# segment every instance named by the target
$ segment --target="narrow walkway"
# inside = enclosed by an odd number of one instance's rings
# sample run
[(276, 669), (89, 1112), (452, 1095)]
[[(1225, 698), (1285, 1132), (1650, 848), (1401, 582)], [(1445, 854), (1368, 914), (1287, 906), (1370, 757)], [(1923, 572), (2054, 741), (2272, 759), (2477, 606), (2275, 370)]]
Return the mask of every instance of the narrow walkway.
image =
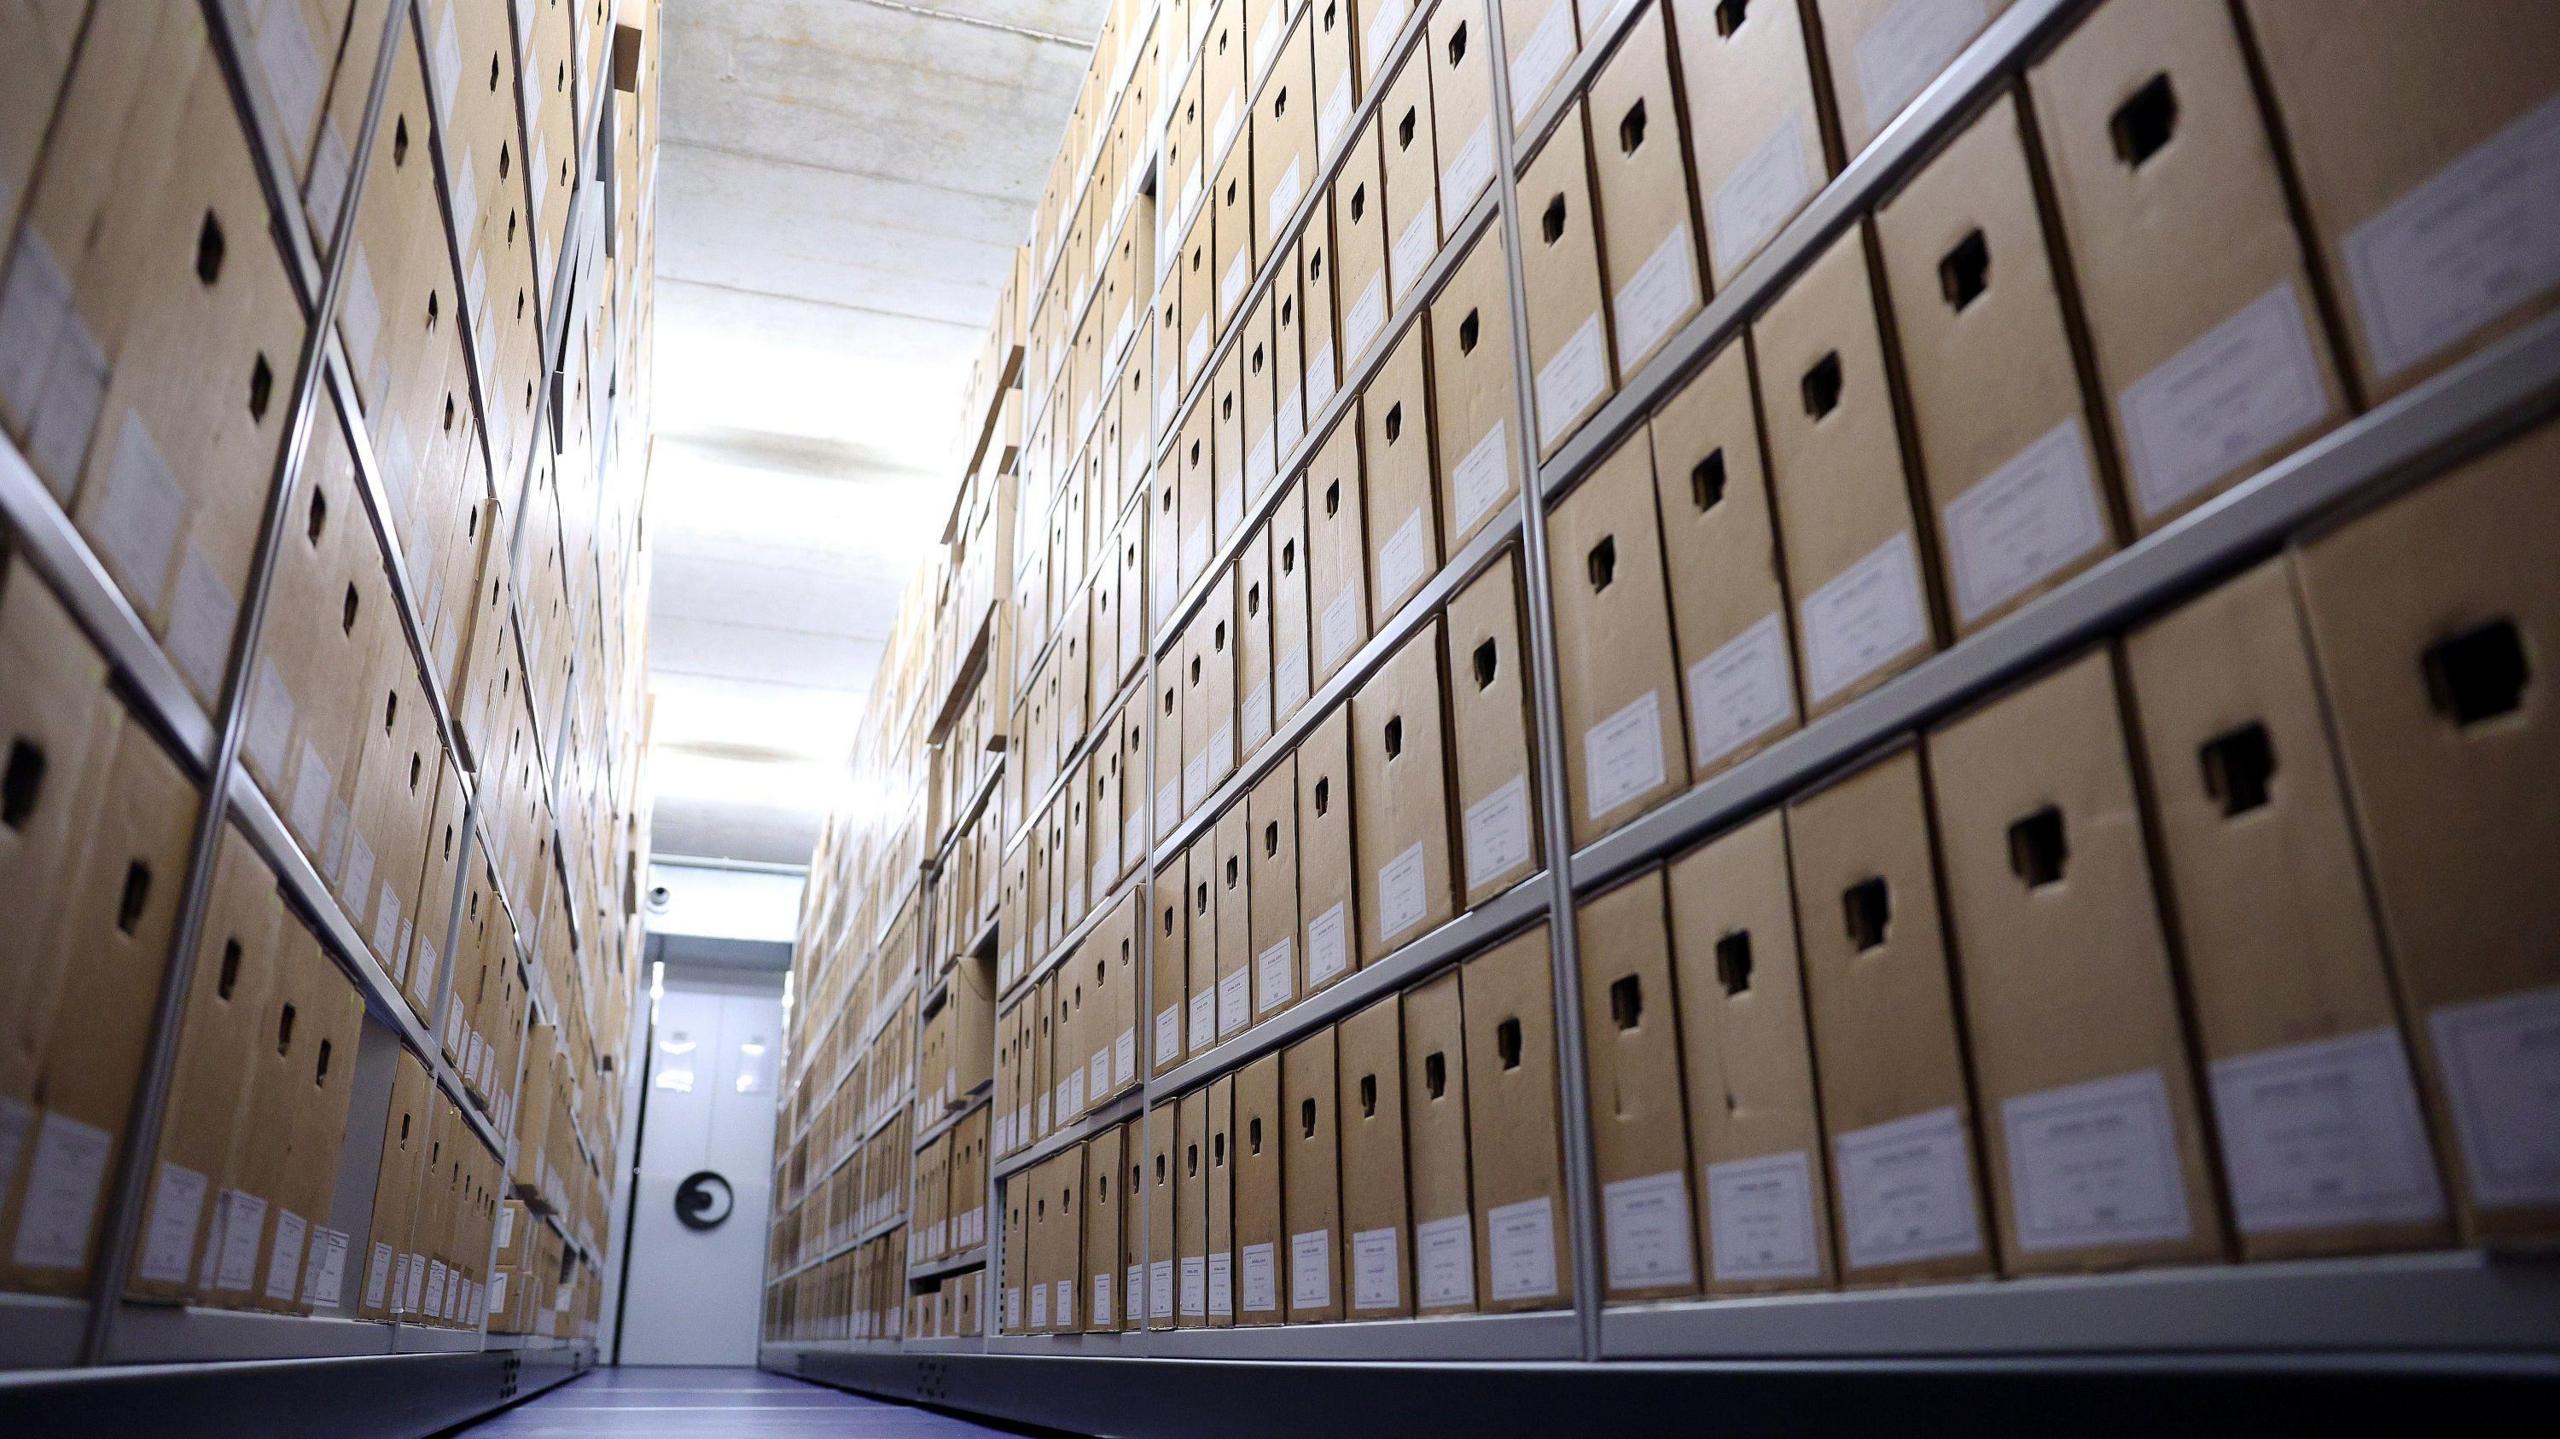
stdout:
[(835, 1439), (967, 1439), (971, 1436), (1002, 1436), (1004, 1432), (927, 1410), (870, 1399), (755, 1370), (735, 1368), (624, 1368), (603, 1368), (462, 1432), (469, 1439), (709, 1439), (715, 1436), (831, 1436)]

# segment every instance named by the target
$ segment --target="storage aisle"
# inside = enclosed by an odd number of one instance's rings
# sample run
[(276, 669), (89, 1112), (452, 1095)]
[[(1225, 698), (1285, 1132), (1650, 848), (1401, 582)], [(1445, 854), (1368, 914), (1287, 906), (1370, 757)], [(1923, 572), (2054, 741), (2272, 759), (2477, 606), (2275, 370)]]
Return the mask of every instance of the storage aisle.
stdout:
[(461, 1431), (469, 1439), (709, 1439), (739, 1436), (779, 1439), (823, 1435), (836, 1439), (963, 1439), (1008, 1433), (912, 1406), (886, 1403), (749, 1369), (628, 1367), (602, 1370)]

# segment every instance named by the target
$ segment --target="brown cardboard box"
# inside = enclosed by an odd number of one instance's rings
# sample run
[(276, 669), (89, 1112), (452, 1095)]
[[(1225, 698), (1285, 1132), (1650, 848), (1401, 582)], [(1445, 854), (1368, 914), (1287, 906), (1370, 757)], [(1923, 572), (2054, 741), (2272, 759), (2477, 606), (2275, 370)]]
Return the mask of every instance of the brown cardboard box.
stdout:
[(1357, 892), (1349, 734), (1350, 708), (1342, 705), (1315, 725), (1296, 751), (1298, 841), (1298, 910), (1304, 924), (1301, 992), (1309, 995), (1348, 974), (1357, 960), (1359, 945), (1355, 898)]
[[(1244, 448), (1241, 463), (1244, 513), (1254, 513), (1276, 479), (1280, 451), (1275, 386), (1278, 368), (1273, 332), (1274, 312), (1283, 291), (1294, 287), (1280, 287), (1275, 280), (1274, 286), (1260, 293), (1247, 313), (1236, 350), (1243, 380), (1239, 400)], [(1293, 371), (1289, 379), (1294, 392), (1296, 380)], [(1285, 295), (1294, 305), (1294, 293)]]
[(1149, 1219), (1153, 1210), (1150, 1168), (1152, 1155), (1145, 1127), (1148, 1121), (1142, 1115), (1114, 1127), (1122, 1159), (1121, 1249), (1125, 1259), (1118, 1310), (1120, 1331), (1135, 1332), (1149, 1325)]
[(1527, 308), (1539, 456), (1548, 459), (1608, 400), (1615, 387), (1603, 310), (1604, 284), (1582, 108), (1576, 104), (1523, 167), (1518, 184), (1523, 250), (1521, 270)]
[(1385, 83), (1375, 121), (1379, 136), (1387, 247), (1387, 306), (1389, 313), (1401, 313), (1437, 252), (1442, 232), (1438, 199), (1440, 166), (1433, 131), (1432, 58), (1427, 53), (1405, 62)]
[[(1170, 432), (1179, 417), (1178, 406), (1185, 387), (1185, 345), (1188, 333), (1182, 324), (1181, 303), (1188, 270), (1189, 246), (1180, 244), (1173, 246), (1165, 257), (1165, 269), (1158, 281), (1151, 328), (1152, 344), (1148, 361), (1155, 383), (1148, 413), (1148, 423), (1140, 427), (1145, 434), (1149, 451), (1158, 437)], [(1161, 563), (1170, 563), (1171, 550), (1167, 550)], [(1159, 488), (1165, 477), (1158, 475)]]
[(1831, 1218), (1783, 815), (1772, 810), (1674, 861), (1667, 870), (1693, 1182), (1701, 1198), (1698, 1230), (1708, 1293), (1730, 1294), (1828, 1286), (1835, 1279)]
[(1843, 235), (1772, 303), (1752, 328), (1752, 348), (1763, 383), (1763, 416), (1786, 580), (1798, 607), (1797, 656), (1810, 718), (1878, 685), (1928, 655), (1937, 645), (1863, 236)]
[(1272, 733), (1272, 589), (1270, 581), (1269, 526), (1258, 527), (1238, 552), (1234, 566), (1238, 632), (1236, 689), (1239, 697), (1236, 717), (1240, 763), (1251, 763)]
[(1359, 858), (1360, 962), (1365, 966), (1447, 921), (1455, 912), (1450, 868), (1449, 773), (1441, 688), (1441, 623), (1435, 615), (1406, 639), (1393, 656), (1366, 678), (1351, 703), (1355, 850)]
[[(1333, 334), (1337, 337), (1342, 374), (1350, 375), (1383, 333), (1391, 307), (1388, 300), (1388, 206), (1383, 192), (1380, 123), (1374, 114), (1349, 141), (1349, 151), (1331, 185)], [(1309, 251), (1302, 282), (1307, 288), (1322, 283), (1314, 251)], [(1310, 358), (1310, 414), (1321, 408), (1313, 393), (1313, 379), (1320, 367)], [(1310, 330), (1310, 356), (1314, 356), (1315, 331)]]
[(1213, 369), (1209, 395), (1213, 490), (1212, 558), (1223, 551), (1242, 528), (1246, 489), (1243, 346), (1241, 333)]
[(2547, 424), (2306, 545), (2299, 559), (2305, 607), (2421, 1072), (2440, 1127), (2454, 1138), (2456, 1196), (2466, 1239), (2506, 1244), (2560, 1233), (2560, 1163), (2553, 1158), (2541, 1044), (2560, 1005), (2560, 964), (2546, 938), (2553, 928), (2548, 858), (2560, 849), (2560, 717), (2531, 657), (2560, 653), (2560, 591), (2545, 551), (2560, 494), (2548, 482), (2560, 455), (2560, 429)]
[(1183, 739), (1183, 768), (1181, 774), (1181, 811), (1186, 817), (1205, 804), (1235, 764), (1233, 571), (1222, 571), (1204, 594), (1203, 604), (1186, 623), (1177, 653), (1182, 694), (1180, 705)]
[(1278, 1282), (1282, 1237), (1282, 1164), (1281, 1055), (1272, 1052), (1256, 1060), (1233, 1075), (1233, 1239), (1238, 1292), (1235, 1322), (1247, 1325), (1279, 1323), (1281, 1318)]
[(1813, 0), (1827, 54), (1827, 68), (1846, 154), (1856, 156), (2014, 1), (2011, 0)]
[(1152, 798), (1148, 786), (1150, 755), (1150, 696), (1142, 695), (1123, 708), (1119, 722), (1122, 781), (1122, 847), (1124, 868), (1133, 874), (1148, 857)]
[(1209, 1174), (1208, 1091), (1205, 1087), (1181, 1096), (1175, 1105), (1174, 1188), (1173, 1209), (1174, 1247), (1178, 1268), (1177, 1327), (1190, 1328), (1207, 1326), (1208, 1180)]
[(1148, 512), (1148, 604), (1144, 607), (1150, 632), (1160, 630), (1170, 619), (1185, 588), (1180, 572), (1183, 477), (1182, 451), (1188, 442), (1177, 430), (1174, 447), (1153, 474)]
[[(10, 682), (0, 693), (0, 733), (7, 741), (12, 822), (0, 828), (0, 887), (13, 894), (59, 897), (66, 893), (81, 839), (91, 821), (123, 715), (106, 688), (107, 666), (96, 648), (31, 564), (0, 552), (0, 663)], [(22, 1015), (30, 1022), (0, 1054), (0, 1103), (32, 1105), (35, 1099), (33, 1067), (42, 1052), (32, 988), (49, 992), (60, 980), (51, 924), (0, 925), (0, 1013), (12, 1032)], [(32, 1119), (11, 1109), (13, 1121), (32, 1124)], [(0, 1209), (7, 1205), (6, 1187), (0, 1187)]]
[(1161, 183), (1171, 203), (1159, 211), (1166, 230), (1181, 232), (1189, 228), (1207, 194), (1209, 150), (1202, 91), (1207, 69), (1187, 66), (1184, 77), (1171, 96), (1167, 125), (1162, 143)]
[(1121, 1149), (1121, 1127), (1111, 1127), (1085, 1141), (1085, 1250), (1083, 1257), (1083, 1287), (1086, 1293), (1082, 1328), (1094, 1334), (1110, 1334), (1122, 1325), (1114, 1291), (1121, 1279)]
[[(1274, 268), (1267, 294), (1271, 318), (1273, 421), (1271, 445), (1271, 483), (1290, 470), (1305, 436), (1308, 411), (1306, 399), (1306, 327), (1300, 291), (1301, 241), (1290, 236)], [(1319, 191), (1307, 207), (1309, 223), (1318, 227), (1324, 223), (1324, 194)]]
[(1207, 1086), (1202, 1166), (1205, 1183), (1206, 1277), (1206, 1307), (1210, 1327), (1230, 1327), (1236, 1321), (1235, 1258), (1235, 1182), (1236, 1178), (1234, 1076), (1224, 1074)]
[[(2280, 558), (2257, 567), (2127, 636), (2124, 660), (2174, 926), (2241, 1256), (2256, 1259), (2358, 1250), (2438, 1248), (2452, 1239), (2443, 1191), (2392, 1001), (2389, 975), (2358, 866), (2350, 818), (2294, 593), (2292, 564)], [(2322, 1143), (2288, 1143), (2294, 1135), (2317, 1135)]]
[(1330, 188), (1312, 204), (1306, 224), (1295, 244), (1301, 321), (1302, 384), (1307, 428), (1312, 429), (1338, 391), (1344, 356), (1338, 346), (1340, 298), (1336, 291), (1332, 247), (1335, 220)]
[(1151, 1106), (1147, 1118), (1148, 1165), (1150, 1169), (1145, 1231), (1148, 1260), (1148, 1329), (1170, 1329), (1176, 1326), (1177, 1208), (1178, 1175), (1177, 1102), (1171, 1099)]
[(1469, 1143), (1475, 1223), (1486, 1237), (1478, 1255), (1477, 1290), (1487, 1311), (1553, 1308), (1572, 1302), (1572, 1268), (1567, 1254), (1559, 1128), (1552, 964), (1548, 926), (1544, 923), (1467, 961), (1460, 969), (1467, 1070)]
[[(1096, 1097), (1125, 1091), (1137, 1082), (1137, 1029), (1140, 1004), (1137, 951), (1143, 933), (1144, 909), (1138, 890), (1133, 887), (1120, 895), (1088, 941), (1097, 949), (1092, 961), (1098, 995), (1096, 1002), (1100, 1021), (1093, 1029), (1090, 1087)], [(953, 991), (956, 996), (963, 981), (955, 977)]]
[(1696, 192), (1705, 223), (1710, 273), (1715, 286), (1727, 285), (1819, 190), (1827, 175), (1824, 127), (1817, 108), (1803, 13), (1796, 4), (1758, 2), (1747, 7), (1716, 7), (1703, 0), (1678, 0), (1673, 9)]
[(1181, 271), (1180, 298), (1181, 347), (1180, 354), (1181, 394), (1194, 393), (1203, 385), (1220, 325), (1216, 295), (1218, 254), (1213, 241), (1215, 205), (1203, 205), (1189, 226), (1175, 262)]
[[(1293, 233), (1292, 226), (1317, 175), (1315, 50), (1312, 25), (1297, 25), (1270, 58), (1270, 74), (1262, 81), (1251, 123), (1256, 212), (1261, 224), (1258, 253), (1266, 257), (1283, 249)], [(1273, 0), (1269, 7), (1272, 40), (1278, 44), (1279, 24), (1288, 7)]]
[(1397, 997), (1393, 993), (1341, 1021), (1336, 1029), (1343, 1233), (1347, 1238), (1348, 1318), (1366, 1319), (1410, 1316), (1413, 1312), (1403, 1096), (1403, 1026)]
[(1335, 1033), (1328, 1027), (1289, 1047), (1282, 1053), (1281, 1106), (1284, 1152), (1282, 1162), (1282, 1231), (1287, 1237), (1287, 1319), (1293, 1323), (1326, 1321), (1342, 1318), (1339, 1252), (1342, 1220), (1339, 1166)]
[(1470, 1194), (1466, 1056), (1459, 972), (1453, 968), (1402, 995), (1403, 1117), (1408, 1138), (1416, 1310), (1425, 1314), (1467, 1311), (1476, 1308), (1476, 1260)]
[(1187, 928), (1186, 1001), (1185, 1030), (1187, 1053), (1197, 1056), (1213, 1046), (1217, 1039), (1216, 991), (1219, 955), (1215, 836), (1212, 830), (1204, 830), (1185, 848), (1185, 888), (1182, 903)]
[[(1126, 868), (1122, 758), (1117, 740), (1124, 722), (1117, 710), (1099, 719), (1093, 729), (1102, 739), (1089, 753), (1083, 765), (1087, 777), (1083, 812), (1077, 819), (1086, 866), (1078, 872), (1094, 905), (1100, 905)], [(963, 934), (974, 932), (974, 925), (961, 924)]]
[(1580, 482), (1550, 514), (1549, 582), (1559, 634), (1589, 640), (1559, 646), (1560, 692), (1573, 837), (1579, 846), (1685, 786), (1689, 775), (1680, 740), (1681, 724), (1649, 440), (1640, 432), (1629, 437)]
[(1425, 326), (1416, 323), (1403, 331), (1362, 394), (1359, 409), (1372, 625), (1382, 627), (1437, 573), (1441, 560), (1439, 508), (1435, 495)]
[(1537, 112), (1579, 50), (1574, 0), (1498, 0), (1506, 51), (1509, 105), (1516, 124), (1524, 126)]
[(1271, 591), (1272, 723), (1274, 730), (1292, 720), (1309, 696), (1311, 675), (1309, 600), (1310, 556), (1303, 483), (1293, 478), (1266, 522), (1265, 542)]
[(1519, 451), (1508, 425), (1516, 406), (1511, 350), (1508, 344), (1509, 280), (1500, 227), (1490, 227), (1454, 269), (1430, 306), (1431, 409), (1437, 461), (1435, 473), (1440, 506), (1439, 527), (1447, 554), (1454, 557), (1518, 494)]
[(1376, 86), (1384, 73), (1387, 61), (1395, 55), (1408, 27), (1420, 14), (1413, 0), (1358, 0), (1355, 6), (1358, 29), (1358, 54), (1363, 80), (1363, 93)]
[(2048, 253), (2017, 102), (2003, 97), (1960, 133), (1876, 213), (1875, 225), (1911, 404), (1913, 429), (1933, 518), (1946, 605), (1958, 635), (1970, 633), (2085, 568), (2114, 548), (2115, 526), (2063, 310), (2061, 284)]
[(1154, 780), (1153, 833), (1169, 836), (1189, 812), (1185, 790), (1195, 773), (1189, 763), (1191, 747), (1186, 741), (1185, 728), (1193, 709), (1187, 675), (1192, 641), (1187, 626), (1163, 655), (1166, 662), (1154, 670), (1156, 712), (1153, 717), (1153, 774)]
[(1478, 0), (1459, 0), (1434, 7), (1424, 48), (1431, 66), (1431, 95), (1436, 154), (1439, 166), (1438, 201), (1445, 238), (1449, 238), (1496, 176), (1496, 158), (1492, 132), (1491, 42), (1486, 7)]
[(1252, 958), (1254, 1020), (1265, 1018), (1292, 1004), (1297, 994), (1297, 938), (1299, 930), (1298, 841), (1296, 821), (1297, 779), (1295, 755), (1285, 755), (1256, 784), (1241, 807), (1246, 817), (1250, 912), (1247, 927)]
[(1199, 63), (1203, 79), (1203, 114), (1208, 117), (1208, 153), (1213, 159), (1228, 154), (1230, 146), (1242, 135), (1247, 119), (1246, 54), (1249, 37), (1246, 28), (1245, 0), (1219, 0), (1210, 7)]
[(2007, 1273), (2081, 1269), (2222, 1257), (2224, 1228), (2140, 819), (2110, 653), (2094, 650), (1931, 731), (1927, 749), (1950, 916), (1957, 943), (1970, 1061), (1984, 1105), (1999, 1107), (1986, 1142)]
[(1119, 668), (1108, 673), (1107, 687), (1115, 692), (1128, 682), (1145, 661), (1151, 628), (1146, 593), (1148, 578), (1144, 557), (1150, 542), (1145, 498), (1140, 499), (1137, 507), (1125, 516), (1118, 530), (1118, 562), (1116, 584)]
[(1693, 1218), (1681, 1072), (1682, 1058), (1662, 872), (1650, 869), (1631, 882), (1577, 905), (1576, 918), (1595, 1177), (1601, 1198), (1604, 1284), (1610, 1301), (1673, 1297), (1698, 1291), (1692, 1248)]
[(2355, 374), (2369, 403), (2395, 394), (2479, 346), (2549, 311), (2560, 297), (2560, 278), (2544, 208), (2556, 181), (2550, 138), (2559, 117), (2560, 44), (2545, 10), (2529, 0), (2499, 0), (2426, 13), (2419, 39), (2407, 7), (2378, 0), (2309, 8), (2248, 0), (2242, 7), (2298, 183), (2313, 242), (2334, 290), (2353, 353)]
[(1663, 7), (1657, 5), (1634, 19), (1608, 60), (1592, 78), (1585, 102), (1591, 123), (1594, 188), (1599, 215), (1601, 268), (1609, 278), (1608, 304), (1617, 373), (1631, 377), (1698, 313), (1704, 298), (1678, 114)]
[(1917, 751), (1905, 748), (1791, 803), (1787, 813), (1796, 906), (1843, 1279), (1852, 1285), (1988, 1275), (1995, 1264), (1977, 1189), (1972, 1108), (1938, 897), (1924, 783)]
[(1151, 936), (1153, 1028), (1151, 1073), (1162, 1074), (1180, 1062), (1185, 1053), (1184, 1030), (1189, 994), (1189, 889), (1186, 851), (1155, 870), (1150, 894), (1154, 928)]
[(386, 1319), (402, 1307), (410, 1256), (409, 1237), (429, 1148), (434, 1084), (420, 1059), (404, 1048), (394, 1057), (389, 1103), (378, 1154), (363, 1279), (356, 1307), (361, 1318)]
[(1539, 865), (1540, 849), (1532, 787), (1517, 552), (1507, 550), (1451, 600), (1446, 614), (1447, 638), (1444, 678), (1450, 713), (1453, 810), (1458, 819), (1460, 908), (1480, 906), (1529, 875)]
[(1322, 685), (1358, 650), (1369, 633), (1369, 609), (1365, 579), (1368, 551), (1363, 524), (1360, 405), (1355, 404), (1322, 443), (1304, 475), (1308, 547), (1307, 604), (1313, 643), (1312, 683)]
[(1788, 612), (1755, 413), (1747, 349), (1736, 344), (1721, 351), (1656, 413), (1649, 423), (1669, 585), (1672, 627), (1685, 684), (1692, 777), (1701, 780), (1797, 728), (1800, 718), (1789, 648)]
[(1252, 985), (1253, 955), (1250, 928), (1252, 910), (1249, 877), (1251, 825), (1246, 804), (1240, 796), (1216, 821), (1212, 833), (1211, 906), (1215, 916), (1216, 1034), (1221, 1041), (1242, 1032), (1253, 1019)]
[(2124, 498), (2134, 532), (2152, 530), (2339, 420), (2348, 408), (2230, 10), (2209, 0), (2170, 0), (2095, 12), (2029, 74), (2028, 92), (2087, 329), (2092, 369), (2122, 449)]
[(1220, 528), (1217, 522), (1224, 504), (1216, 462), (1219, 439), (1217, 413), (1217, 371), (1212, 367), (1209, 380), (1178, 429), (1175, 462), (1179, 470), (1181, 528), (1175, 576), (1182, 592), (1187, 594), (1199, 584), (1210, 568)]
[(1314, 124), (1317, 164), (1330, 159), (1345, 138), (1357, 95), (1369, 90), (1369, 76), (1361, 67), (1354, 42), (1355, 0), (1315, 0), (1302, 8), (1314, 16), (1312, 32), (1314, 94), (1318, 97)]

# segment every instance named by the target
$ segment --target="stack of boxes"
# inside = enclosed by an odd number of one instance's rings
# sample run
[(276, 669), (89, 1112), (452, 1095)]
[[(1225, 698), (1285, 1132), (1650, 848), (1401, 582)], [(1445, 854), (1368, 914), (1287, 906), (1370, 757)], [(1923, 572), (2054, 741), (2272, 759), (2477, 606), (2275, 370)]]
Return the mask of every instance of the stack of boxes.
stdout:
[[(1404, 4), (1124, 3), (1115, 7), (975, 377), (946, 546), (912, 592), (856, 766), (863, 802), (829, 828), (802, 924), (770, 1338), (926, 1336), (1029, 1334), (1407, 1317), (2549, 1240), (2560, 1205), (2533, 1056), (2560, 990), (2536, 878), (2560, 755), (2532, 658), (2560, 640), (2540, 490), (2556, 444), (2537, 400), (2385, 464), (2396, 397), (2545, 343), (2560, 284), (2546, 208), (2560, 57), (2521, 6), (2475, 5), (2409, 41), (2406, 0), (2025, 4), (1500, 0)], [(872, 1112), (906, 1025), (916, 1042), (913, 1186), (878, 1210)], [(1570, 1132), (1588, 1134), (1600, 1294), (1573, 1294)], [(904, 1306), (862, 1246), (906, 1225)], [(851, 1226), (829, 1176), (862, 1157)], [(2321, 495), (2302, 455), (2359, 476)]]
[[(383, 6), (52, 6), (0, 22), (10, 98), (0, 130), (0, 324), (7, 505), (0, 523), (0, 632), (7, 634), (5, 861), (25, 902), (0, 1103), (0, 1284), (16, 1290), (243, 1309), (477, 1328), (509, 1302), (492, 1288), (491, 1237), (512, 1189), (541, 1212), (508, 1266), (552, 1272), (542, 1303), (562, 1296), (569, 1255), (600, 1255), (637, 940), (629, 875), (640, 860), (637, 501), (646, 422), (647, 220), (654, 146), (655, 6), (402, 4)], [(618, 176), (578, 197), (577, 139), (617, 79)], [(548, 290), (571, 282), (580, 299), (547, 355)], [(591, 1333), (593, 1285), (548, 1329)], [(113, 1232), (133, 1236), (121, 1274), (96, 1272)], [(156, 1043), (152, 1019), (173, 981), (186, 996)]]

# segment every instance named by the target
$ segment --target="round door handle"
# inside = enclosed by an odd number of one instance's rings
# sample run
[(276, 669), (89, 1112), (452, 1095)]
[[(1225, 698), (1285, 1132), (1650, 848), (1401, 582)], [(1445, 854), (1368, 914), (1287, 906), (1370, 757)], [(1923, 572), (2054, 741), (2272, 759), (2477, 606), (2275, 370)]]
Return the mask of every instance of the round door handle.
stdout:
[(679, 1186), (674, 1197), (674, 1210), (678, 1221), (690, 1230), (700, 1231), (714, 1229), (726, 1221), (734, 1210), (734, 1193), (729, 1182), (716, 1171), (702, 1170), (688, 1176)]

